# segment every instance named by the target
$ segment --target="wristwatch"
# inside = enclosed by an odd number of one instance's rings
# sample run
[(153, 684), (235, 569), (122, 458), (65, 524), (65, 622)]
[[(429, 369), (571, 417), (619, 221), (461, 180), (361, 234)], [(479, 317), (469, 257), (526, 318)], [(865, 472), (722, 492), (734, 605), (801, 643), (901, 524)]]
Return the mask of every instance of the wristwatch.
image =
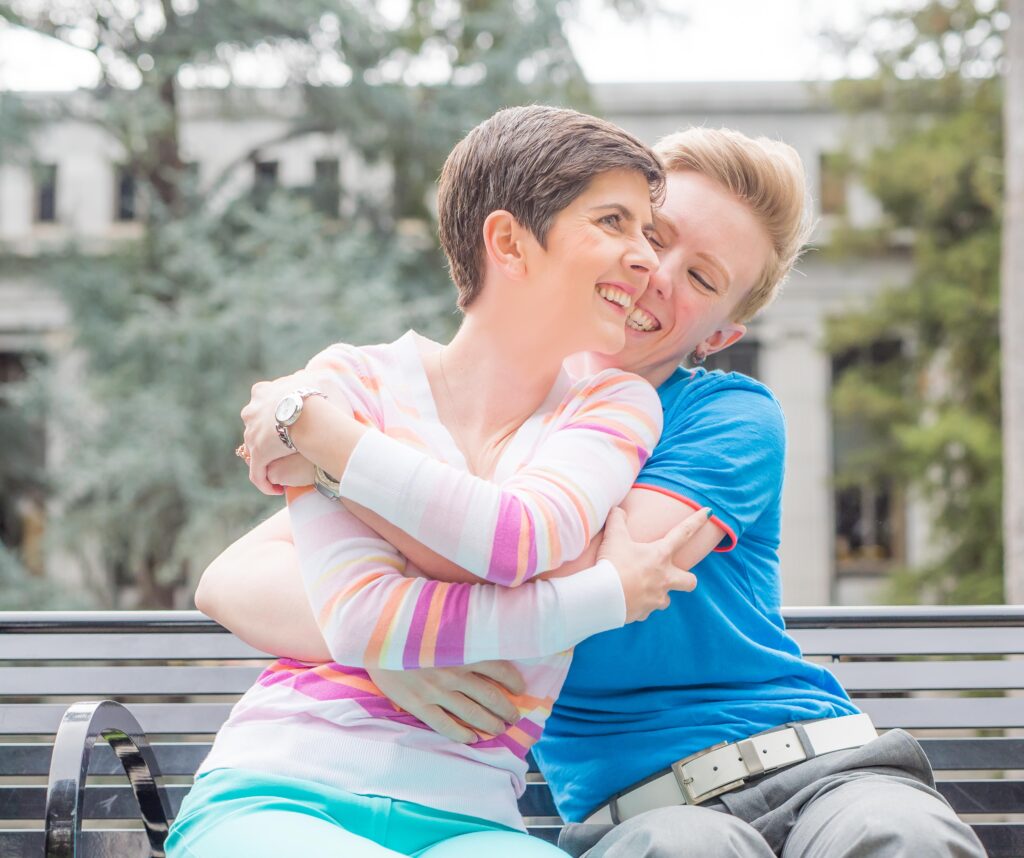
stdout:
[(276, 431), (282, 442), (291, 450), (296, 450), (288, 432), (288, 427), (294, 425), (301, 415), (305, 398), (312, 396), (318, 396), (326, 398), (325, 394), (314, 388), (299, 388), (284, 396), (276, 406), (274, 414)]
[(340, 500), (340, 483), (332, 476), (324, 471), (319, 465), (314, 465), (314, 485), (317, 491), (326, 498), (333, 500)]

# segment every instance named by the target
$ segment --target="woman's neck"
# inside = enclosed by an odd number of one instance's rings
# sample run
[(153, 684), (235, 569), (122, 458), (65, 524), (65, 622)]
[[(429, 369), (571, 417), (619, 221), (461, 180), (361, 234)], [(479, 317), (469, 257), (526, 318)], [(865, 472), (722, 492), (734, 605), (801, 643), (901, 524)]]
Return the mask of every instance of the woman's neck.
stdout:
[(441, 381), (457, 419), (468, 440), (481, 441), (513, 431), (542, 405), (557, 380), (564, 355), (527, 326), (508, 319), (504, 325), (471, 313), (467, 315), (453, 339), (444, 349), (439, 366)]

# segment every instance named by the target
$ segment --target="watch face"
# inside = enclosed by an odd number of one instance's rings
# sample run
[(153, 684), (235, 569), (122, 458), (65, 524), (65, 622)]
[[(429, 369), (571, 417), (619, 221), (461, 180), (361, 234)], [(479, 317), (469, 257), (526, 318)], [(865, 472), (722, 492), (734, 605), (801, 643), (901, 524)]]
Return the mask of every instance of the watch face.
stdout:
[(301, 403), (301, 398), (293, 394), (289, 394), (280, 401), (275, 411), (275, 418), (277, 422), (287, 425), (289, 421), (294, 415)]

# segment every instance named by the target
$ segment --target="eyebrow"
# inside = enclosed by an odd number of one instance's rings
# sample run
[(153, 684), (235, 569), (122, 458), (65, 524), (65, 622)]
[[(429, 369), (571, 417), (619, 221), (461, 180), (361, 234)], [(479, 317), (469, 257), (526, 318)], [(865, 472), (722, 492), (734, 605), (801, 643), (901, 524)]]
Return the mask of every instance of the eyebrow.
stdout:
[(728, 291), (731, 285), (732, 279), (727, 269), (721, 264), (717, 258), (710, 254), (699, 251), (696, 255), (718, 271), (723, 279), (723, 293)]
[[(604, 209), (610, 209), (618, 211), (624, 218), (630, 221), (638, 220), (633, 212), (625, 206), (619, 203), (606, 203), (590, 207), (590, 211), (594, 211)], [(653, 220), (642, 225), (643, 230), (655, 230)]]

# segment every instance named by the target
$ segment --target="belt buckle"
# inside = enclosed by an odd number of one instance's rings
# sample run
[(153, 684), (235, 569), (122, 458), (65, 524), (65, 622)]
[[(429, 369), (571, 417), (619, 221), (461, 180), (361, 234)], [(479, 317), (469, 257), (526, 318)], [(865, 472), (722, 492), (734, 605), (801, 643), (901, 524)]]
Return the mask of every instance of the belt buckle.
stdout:
[(693, 777), (687, 778), (682, 768), (687, 764), (709, 753), (725, 747), (734, 743), (723, 741), (675, 762), (671, 764), (671, 768), (683, 797), (683, 803), (689, 805), (698, 805), (706, 801), (744, 785), (744, 779), (739, 779), (703, 793), (695, 793), (691, 788)]

